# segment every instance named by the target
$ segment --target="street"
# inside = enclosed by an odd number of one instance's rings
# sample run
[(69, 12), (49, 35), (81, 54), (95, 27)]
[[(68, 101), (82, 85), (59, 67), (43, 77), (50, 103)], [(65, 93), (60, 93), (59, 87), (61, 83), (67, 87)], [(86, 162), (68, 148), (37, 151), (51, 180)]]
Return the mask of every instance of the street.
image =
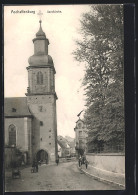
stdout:
[(36, 191), (60, 191), (81, 190), (118, 190), (119, 188), (120, 187), (109, 184), (104, 183), (96, 180), (91, 177), (89, 177), (80, 171), (77, 166), (77, 162), (67, 162), (65, 163), (59, 163), (59, 165), (43, 165), (39, 166), (39, 170), (38, 173), (31, 173), (31, 167), (26, 168), (22, 170), (21, 171), (21, 178), (13, 179), (12, 180), (11, 173), (11, 172), (6, 173), (5, 184), (5, 191), (8, 192), (15, 192)]

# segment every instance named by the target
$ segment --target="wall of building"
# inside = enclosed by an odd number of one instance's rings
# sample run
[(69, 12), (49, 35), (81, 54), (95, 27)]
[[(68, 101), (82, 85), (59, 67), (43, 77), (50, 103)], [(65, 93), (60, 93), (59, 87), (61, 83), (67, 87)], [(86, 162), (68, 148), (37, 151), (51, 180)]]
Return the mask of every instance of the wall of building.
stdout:
[(33, 118), (32, 129), (32, 156), (34, 160), (37, 151), (39, 151), (40, 147), (40, 121), (35, 117)]
[(27, 118), (24, 120), (27, 120), (27, 133), (26, 137), (28, 140), (28, 147), (27, 145), (28, 151), (28, 157), (29, 157), (28, 161), (31, 162), (32, 162), (32, 123), (33, 119), (31, 118)]
[[(39, 68), (37, 69), (29, 69), (28, 72), (28, 76), (29, 82), (30, 92), (32, 93), (36, 93), (36, 91), (40, 93), (43, 92), (43, 93), (48, 92), (49, 84), (49, 79), (48, 81), (49, 76), (49, 72), (45, 70), (47, 69), (45, 68), (41, 68), (41, 70)], [(37, 84), (37, 73), (41, 71), (42, 73), (43, 75), (43, 84), (41, 85)]]
[(5, 154), (4, 157), (4, 164), (5, 168), (7, 168), (11, 167), (11, 164), (16, 157), (16, 155), (15, 148), (11, 148), (5, 147), (4, 151), (5, 149), (4, 154)]
[(24, 123), (24, 118), (6, 118), (5, 121), (5, 145), (9, 145), (9, 127), (12, 123), (16, 128), (16, 146), (22, 149), (22, 150), (26, 150), (25, 143), (25, 138)]
[(23, 117), (25, 118), (5, 118), (5, 145), (8, 146), (9, 144), (9, 127), (12, 123), (16, 128), (16, 147), (20, 149), (23, 153), (24, 151), (28, 152), (29, 157), (30, 161), (32, 157), (32, 119), (27, 117)]
[(76, 146), (78, 147), (85, 148), (87, 152), (87, 144), (86, 146), (87, 140), (87, 135), (88, 137), (87, 131), (89, 130), (87, 130), (85, 125), (83, 121), (79, 119), (76, 123), (75, 132), (75, 138)]
[[(26, 152), (28, 153), (28, 159), (26, 159), (26, 162), (31, 162), (32, 154), (31, 140), (32, 138), (31, 131), (32, 133), (32, 119), (30, 118), (25, 117), (23, 118), (5, 118), (5, 146), (9, 146), (9, 127), (12, 123), (16, 128), (16, 146), (19, 150), (23, 152), (23, 153)], [(6, 168), (10, 166), (11, 162), (11, 161), (15, 160), (15, 149), (10, 147), (6, 147), (5, 150), (5, 166)]]
[[(27, 97), (30, 111), (34, 115), (33, 130), (34, 141), (33, 142), (33, 153), (36, 154), (39, 150), (43, 149), (44, 150), (48, 153), (50, 162), (51, 161), (55, 161), (55, 152), (56, 148), (55, 144), (56, 134), (56, 126), (55, 121), (56, 123), (55, 114), (55, 99), (54, 95), (37, 95), (33, 96), (29, 96)], [(41, 127), (40, 122), (40, 120), (43, 124)], [(40, 110), (40, 106), (42, 106), (42, 110)]]
[[(29, 88), (31, 93), (39, 93), (54, 92), (55, 88), (54, 79), (54, 73), (53, 68), (48, 68), (48, 67), (46, 68), (42, 68), (28, 69), (28, 78)], [(37, 73), (40, 72), (40, 70), (43, 75), (43, 84), (37, 84)]]

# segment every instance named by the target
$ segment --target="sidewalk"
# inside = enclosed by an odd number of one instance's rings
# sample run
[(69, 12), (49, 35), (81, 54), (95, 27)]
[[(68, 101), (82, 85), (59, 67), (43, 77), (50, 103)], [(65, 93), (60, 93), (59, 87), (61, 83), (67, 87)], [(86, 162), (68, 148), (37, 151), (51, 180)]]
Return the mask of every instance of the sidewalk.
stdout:
[(94, 178), (107, 183), (110, 183), (121, 186), (121, 187), (125, 188), (125, 174), (116, 173), (100, 169), (89, 164), (87, 170), (85, 166), (86, 165), (82, 165), (81, 169), (78, 165), (78, 168), (87, 175), (91, 177), (95, 177)]

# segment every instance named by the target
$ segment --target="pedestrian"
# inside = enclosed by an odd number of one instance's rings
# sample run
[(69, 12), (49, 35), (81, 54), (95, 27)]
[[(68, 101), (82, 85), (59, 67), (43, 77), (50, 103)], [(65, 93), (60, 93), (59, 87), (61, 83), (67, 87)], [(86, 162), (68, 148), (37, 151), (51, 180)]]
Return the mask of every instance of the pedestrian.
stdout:
[(80, 155), (79, 160), (79, 168), (81, 166), (82, 162), (82, 157)]
[(85, 164), (86, 158), (86, 156), (84, 154), (82, 157), (82, 163)]
[(37, 160), (35, 160), (35, 164), (36, 172), (38, 172), (38, 164)]
[(33, 167), (32, 171), (34, 172), (38, 172), (38, 163), (36, 159), (34, 159), (32, 165), (32, 169)]
[(83, 164), (85, 164), (87, 170), (88, 166), (88, 162), (86, 158), (86, 155), (83, 155)]
[(31, 173), (32, 172), (36, 171), (35, 170), (35, 160), (33, 160), (32, 165)]
[(57, 158), (56, 161), (57, 167), (59, 163), (59, 158)]
[(87, 170), (88, 165), (88, 161), (86, 159), (85, 164)]

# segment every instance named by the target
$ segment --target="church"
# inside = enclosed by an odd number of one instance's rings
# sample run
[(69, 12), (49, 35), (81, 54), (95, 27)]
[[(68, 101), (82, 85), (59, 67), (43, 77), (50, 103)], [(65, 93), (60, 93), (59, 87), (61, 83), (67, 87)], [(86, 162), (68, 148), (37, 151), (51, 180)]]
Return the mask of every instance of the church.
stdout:
[(46, 36), (42, 29), (42, 22), (40, 19), (39, 23), (40, 26), (35, 38), (32, 40), (34, 45), (34, 54), (29, 57), (28, 61), (29, 65), (26, 68), (28, 72), (28, 86), (27, 91), (25, 94), (26, 97), (15, 97), (5, 98), (4, 103), (4, 111), (5, 119), (4, 123), (5, 129), (5, 157), (7, 152), (8, 157), (8, 151), (12, 151), (11, 148), (19, 148), (24, 155), (25, 161), (31, 163), (34, 158), (38, 159), (37, 160), (48, 164), (56, 160), (58, 154), (57, 147), (57, 125), (56, 108), (56, 104), (57, 96), (55, 90), (55, 76), (56, 72), (54, 66), (52, 58), (48, 53), (48, 49), (49, 41)]

